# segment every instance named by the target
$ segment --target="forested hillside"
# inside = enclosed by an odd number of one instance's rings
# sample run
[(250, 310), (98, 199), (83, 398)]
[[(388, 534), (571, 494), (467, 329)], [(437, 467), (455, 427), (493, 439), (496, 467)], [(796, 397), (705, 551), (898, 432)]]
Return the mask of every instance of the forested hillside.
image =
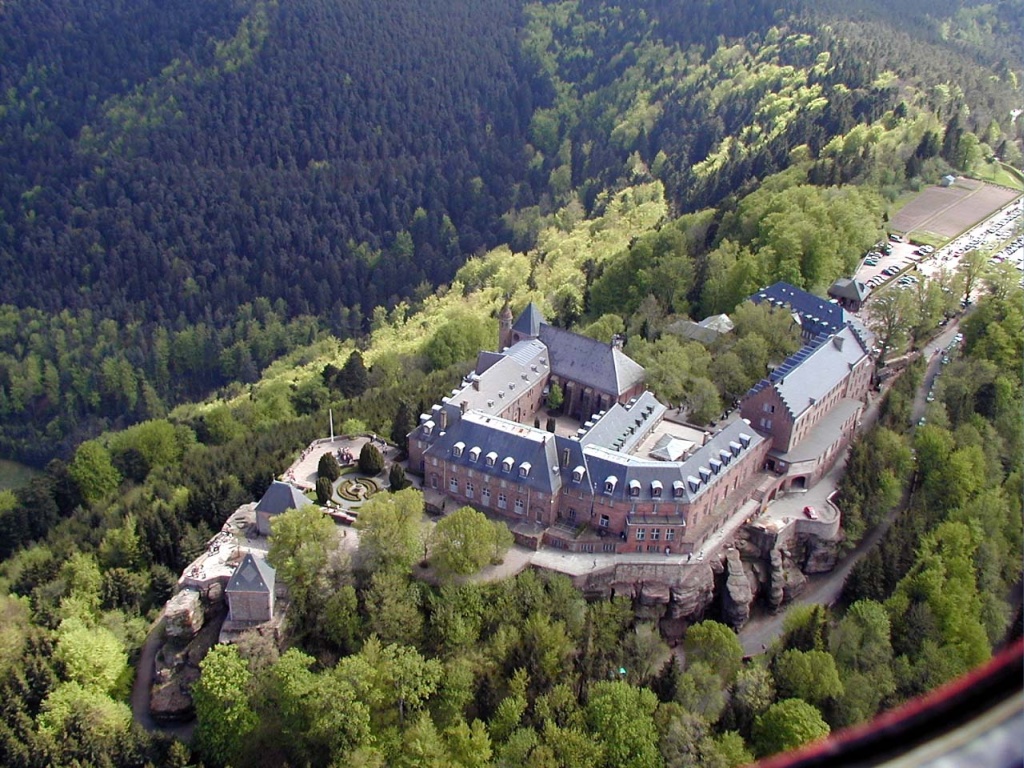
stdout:
[[(329, 408), (339, 432), (378, 432), (400, 445), (419, 414), (451, 389), (480, 348), (494, 347), (497, 308), (535, 301), (552, 322), (604, 340), (621, 333), (656, 395), (708, 421), (800, 344), (792, 326), (741, 300), (778, 278), (817, 292), (853, 267), (909, 193), (949, 172), (981, 172), (1020, 161), (1023, 120), (1008, 118), (1022, 103), (1021, 0), (991, 4), (919, 3), (680, 2), (357, 0), (232, 1), (7, 0), (0, 10), (0, 451), (46, 469), (0, 499), (0, 760), (9, 766), (246, 764), (507, 766), (736, 765), (865, 718), (978, 664), (1002, 640), (1009, 618), (1006, 593), (1020, 579), (1022, 328), (1017, 271), (972, 276), (992, 293), (965, 324), (965, 356), (949, 365), (922, 429), (909, 430), (913, 368), (886, 401), (884, 427), (854, 446), (843, 502), (852, 541), (912, 492), (910, 509), (851, 579), (846, 613), (800, 612), (762, 662), (739, 668), (739, 644), (727, 628), (708, 622), (690, 631), (686, 666), (664, 665), (665, 644), (622, 600), (587, 603), (564, 579), (529, 574), (499, 584), (430, 587), (411, 577), (422, 541), (394, 568), (326, 558), (327, 529), (301, 518), (292, 541), (311, 545), (278, 571), (295, 598), (285, 654), (257, 637), (210, 655), (197, 695), (196, 751), (132, 727), (126, 695), (143, 638), (185, 568), (238, 505), (257, 499), (300, 449), (327, 431)], [(963, 276), (948, 275), (906, 293), (903, 337), (924, 338), (964, 293)], [(736, 333), (709, 348), (673, 333), (676, 322), (730, 311)]]
[[(882, 13), (806, 9), (794, 3), (560, 2), (264, 2), (134, 3), (14, 0), (0, 7), (0, 268), (0, 304), (0, 452), (41, 464), (101, 430), (164, 414), (172, 406), (234, 382), (251, 383), (271, 360), (328, 332), (345, 339), (369, 331), (374, 310), (390, 312), (405, 298), (415, 306), (473, 255), (504, 241), (525, 252), (549, 225), (601, 212), (602, 191), (652, 179), (661, 180), (671, 214), (734, 201), (772, 173), (808, 158), (819, 160), (808, 180), (820, 186), (872, 179), (898, 191), (909, 179), (979, 163), (987, 151), (1019, 159), (1020, 126), (1005, 119), (1019, 95), (1019, 2), (917, 14), (905, 29)], [(739, 262), (734, 255), (697, 261), (698, 274), (668, 312), (719, 308), (780, 265), (769, 259), (711, 297), (701, 290), (711, 264)], [(915, 133), (922, 146), (886, 169), (864, 125), (916, 117)], [(587, 290), (562, 296), (565, 322), (589, 310)], [(834, 268), (806, 265), (812, 285)], [(698, 251), (715, 242), (717, 220), (710, 223)]]

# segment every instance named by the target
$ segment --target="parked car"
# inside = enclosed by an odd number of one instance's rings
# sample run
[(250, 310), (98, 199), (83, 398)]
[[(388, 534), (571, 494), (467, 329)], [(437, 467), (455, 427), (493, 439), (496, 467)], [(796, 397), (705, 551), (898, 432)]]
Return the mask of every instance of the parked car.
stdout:
[(819, 518), (818, 514), (813, 506), (808, 505), (803, 507), (803, 512), (806, 517), (811, 520), (816, 520)]
[(888, 236), (890, 241), (898, 243), (904, 242), (904, 237), (896, 233), (890, 233)]

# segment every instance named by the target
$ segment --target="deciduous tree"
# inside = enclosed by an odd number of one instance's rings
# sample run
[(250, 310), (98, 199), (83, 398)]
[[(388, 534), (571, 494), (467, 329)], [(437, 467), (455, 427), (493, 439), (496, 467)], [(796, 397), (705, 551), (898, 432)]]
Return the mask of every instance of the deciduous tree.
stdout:
[(410, 488), (391, 494), (377, 494), (364, 504), (355, 526), (360, 532), (359, 553), (370, 569), (393, 568), (407, 574), (412, 567), (423, 555), (423, 513), (424, 505), (422, 493), (415, 489)]

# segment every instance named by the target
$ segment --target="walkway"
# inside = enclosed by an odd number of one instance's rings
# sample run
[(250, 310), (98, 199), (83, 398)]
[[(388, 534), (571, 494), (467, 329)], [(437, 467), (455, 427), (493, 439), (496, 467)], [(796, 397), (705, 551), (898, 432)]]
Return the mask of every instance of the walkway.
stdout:
[[(809, 577), (807, 588), (795, 601), (786, 606), (814, 604), (830, 606), (836, 602), (854, 565), (876, 546), (906, 505), (900, 504), (877, 526), (866, 534), (859, 544), (840, 561), (831, 573)], [(746, 655), (757, 655), (781, 635), (786, 610), (775, 614), (757, 612), (738, 633)], [(944, 350), (959, 330), (959, 317), (955, 319), (924, 347), (923, 353), (929, 361), (928, 370), (915, 396), (915, 421), (924, 410), (926, 393), (932, 384), (941, 355), (935, 355), (935, 350)], [(862, 420), (860, 431), (865, 432), (876, 423), (883, 394), (874, 397)], [(840, 469), (834, 484), (841, 478), (841, 466), (845, 466), (846, 456), (845, 452), (830, 475)]]

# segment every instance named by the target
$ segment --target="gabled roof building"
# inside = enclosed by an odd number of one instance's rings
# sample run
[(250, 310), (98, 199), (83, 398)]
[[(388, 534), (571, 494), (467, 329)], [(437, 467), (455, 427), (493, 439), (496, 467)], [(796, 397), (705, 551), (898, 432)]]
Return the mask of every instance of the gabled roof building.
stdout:
[(228, 621), (259, 623), (270, 621), (273, 615), (275, 582), (275, 569), (270, 566), (262, 556), (248, 552), (239, 563), (231, 577), (225, 590), (229, 608)]
[[(782, 297), (806, 316), (796, 313), (806, 334), (818, 329), (811, 342), (748, 393), (741, 408), (744, 419), (731, 422), (711, 435), (666, 420), (667, 408), (643, 388), (644, 369), (617, 348), (547, 324), (533, 303), (515, 320), (506, 305), (499, 316), (501, 352), (481, 352), (475, 370), (447, 397), (420, 416), (420, 425), (409, 434), (410, 471), (422, 473), (427, 500), (441, 512), (450, 500), (454, 506), (469, 505), (507, 520), (520, 543), (585, 551), (691, 553), (730, 516), (755, 514), (780, 486), (798, 484), (789, 467), (799, 468), (807, 484), (826, 470), (860, 418), (861, 399), (870, 380), (870, 362), (862, 336), (844, 320), (841, 308), (781, 283), (759, 297)], [(565, 393), (564, 412), (580, 419), (576, 433), (554, 433), (533, 426), (552, 384), (557, 382)]]
[(270, 535), (270, 519), (290, 509), (297, 509), (313, 503), (300, 490), (287, 483), (279, 481), (273, 481), (258, 503), (255, 509), (258, 533), (265, 536)]

